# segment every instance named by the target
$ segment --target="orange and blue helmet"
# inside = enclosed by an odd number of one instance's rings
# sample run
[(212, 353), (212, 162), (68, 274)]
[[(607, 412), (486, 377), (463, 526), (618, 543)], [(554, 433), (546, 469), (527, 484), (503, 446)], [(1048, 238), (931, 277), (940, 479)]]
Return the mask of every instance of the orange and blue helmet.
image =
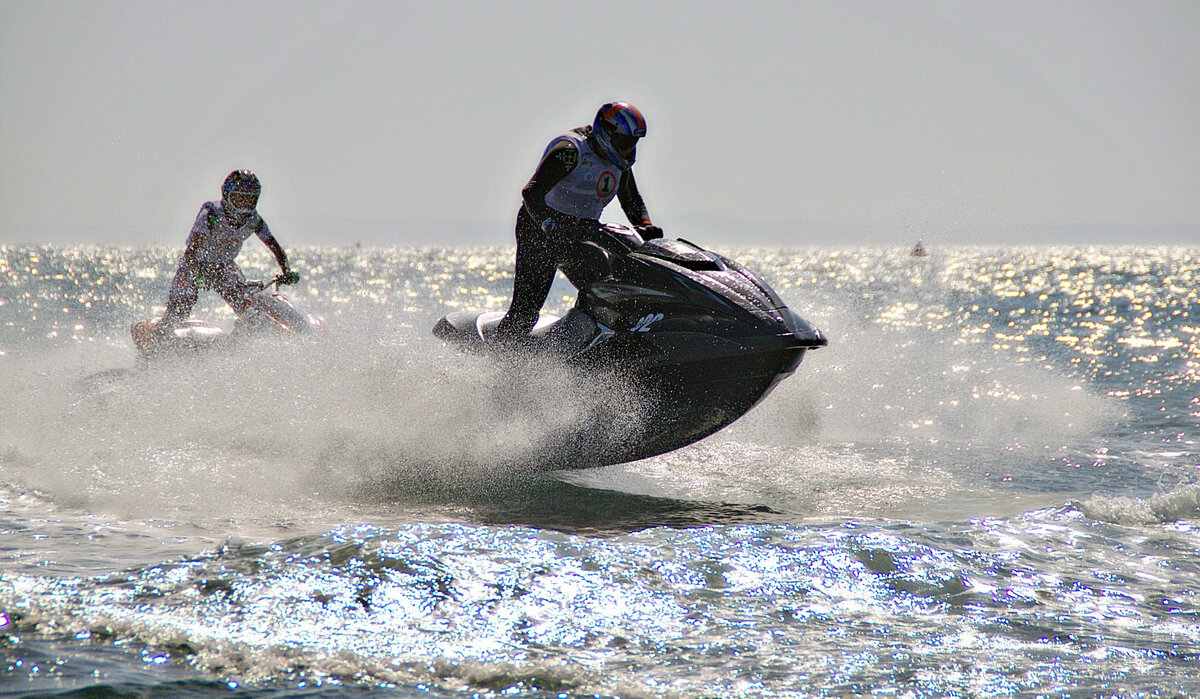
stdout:
[(598, 110), (593, 123), (593, 135), (600, 148), (601, 155), (624, 169), (632, 165), (635, 157), (635, 152), (627, 158), (622, 157), (614, 146), (612, 138), (617, 134), (635, 140), (646, 136), (646, 121), (641, 112), (631, 104), (624, 102), (611, 102), (605, 104)]

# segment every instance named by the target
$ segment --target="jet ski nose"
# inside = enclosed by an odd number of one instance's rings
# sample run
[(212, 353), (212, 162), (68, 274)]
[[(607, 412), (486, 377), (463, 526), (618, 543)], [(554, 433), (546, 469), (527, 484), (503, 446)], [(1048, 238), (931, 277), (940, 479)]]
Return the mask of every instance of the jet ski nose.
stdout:
[(785, 307), (777, 310), (788, 333), (796, 340), (796, 345), (800, 347), (811, 348), (823, 347), (828, 345), (828, 339), (820, 330), (790, 309)]

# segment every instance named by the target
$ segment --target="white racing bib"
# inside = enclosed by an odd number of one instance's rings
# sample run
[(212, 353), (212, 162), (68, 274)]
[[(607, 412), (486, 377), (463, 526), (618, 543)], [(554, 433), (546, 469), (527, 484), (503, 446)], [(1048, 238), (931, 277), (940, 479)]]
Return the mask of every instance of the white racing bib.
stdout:
[(595, 153), (585, 138), (574, 132), (569, 132), (556, 138), (547, 146), (546, 153), (560, 142), (567, 141), (573, 144), (578, 152), (578, 161), (575, 167), (566, 177), (551, 188), (545, 197), (545, 203), (557, 211), (575, 217), (598, 220), (604, 208), (615, 198), (621, 172), (617, 166)]
[(198, 238), (199, 243), (196, 247), (196, 261), (208, 265), (218, 265), (232, 264), (239, 253), (245, 241), (252, 235), (256, 235), (265, 242), (272, 237), (266, 225), (256, 211), (241, 225), (236, 227), (227, 219), (219, 202), (208, 202), (201, 208), (190, 235)]

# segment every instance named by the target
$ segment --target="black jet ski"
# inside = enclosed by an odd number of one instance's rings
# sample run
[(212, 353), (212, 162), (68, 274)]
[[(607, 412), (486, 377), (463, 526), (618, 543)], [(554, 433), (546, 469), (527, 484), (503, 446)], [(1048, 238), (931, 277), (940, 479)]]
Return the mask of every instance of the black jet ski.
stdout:
[(543, 316), (528, 341), (516, 345), (496, 339), (495, 330), (504, 313), (462, 311), (448, 314), (437, 322), (432, 333), (446, 342), (469, 351), (500, 354), (507, 352), (557, 356), (570, 366), (612, 372), (633, 383), (651, 405), (636, 438), (585, 453), (558, 453), (563, 468), (597, 466), (641, 459), (671, 451), (708, 436), (745, 414), (798, 366), (807, 351), (828, 344), (823, 333), (791, 310), (765, 282), (738, 263), (682, 239), (643, 240), (632, 228), (610, 224), (599, 224), (581, 243), (580, 262), (563, 271), (579, 290), (574, 307), (562, 318)]
[(139, 360), (143, 362), (163, 357), (211, 350), (229, 346), (245, 338), (267, 334), (274, 334), (283, 336), (305, 334), (324, 329), (323, 319), (306, 311), (278, 290), (282, 276), (268, 282), (252, 281), (246, 283), (248, 306), (237, 317), (232, 329), (227, 332), (218, 326), (202, 320), (190, 319), (183, 322), (165, 337), (157, 332), (158, 318), (134, 323), (131, 329), (132, 338), (139, 353)]

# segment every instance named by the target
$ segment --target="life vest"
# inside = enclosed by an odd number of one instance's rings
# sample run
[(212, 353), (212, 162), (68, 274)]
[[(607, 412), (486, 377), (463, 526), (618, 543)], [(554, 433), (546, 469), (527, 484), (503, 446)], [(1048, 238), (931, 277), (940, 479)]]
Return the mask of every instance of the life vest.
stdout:
[(241, 225), (235, 225), (225, 214), (220, 202), (206, 202), (197, 217), (191, 232), (191, 237), (197, 237), (199, 244), (195, 246), (195, 262), (207, 266), (221, 266), (232, 264), (239, 253), (245, 241), (252, 235), (256, 235), (265, 242), (273, 237), (261, 216), (256, 211), (251, 213)]
[(576, 217), (598, 220), (603, 210), (616, 196), (621, 173), (620, 168), (593, 151), (587, 139), (576, 131), (570, 131), (556, 138), (547, 146), (543, 159), (555, 145), (565, 141), (574, 145), (578, 152), (578, 159), (575, 167), (566, 176), (549, 190), (545, 196), (546, 205), (562, 213)]

